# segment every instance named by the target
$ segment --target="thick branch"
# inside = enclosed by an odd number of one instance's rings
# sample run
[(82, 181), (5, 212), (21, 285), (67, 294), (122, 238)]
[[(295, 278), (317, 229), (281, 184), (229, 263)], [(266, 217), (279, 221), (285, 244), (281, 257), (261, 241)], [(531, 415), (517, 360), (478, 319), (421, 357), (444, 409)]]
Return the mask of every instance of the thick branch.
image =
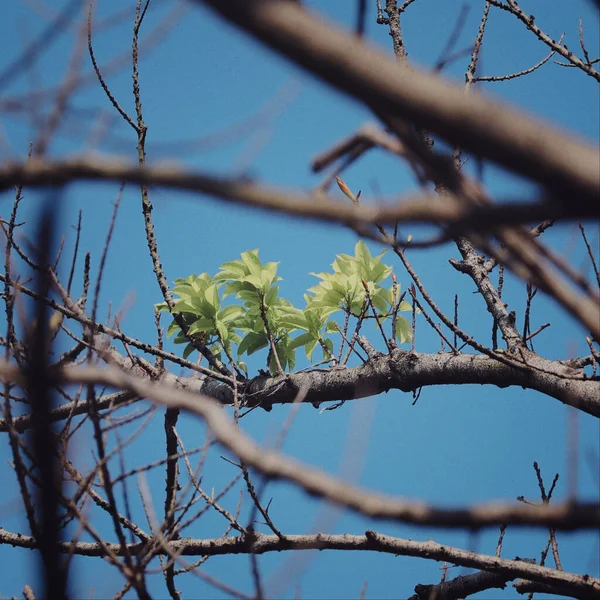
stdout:
[(292, 402), (300, 389), (307, 390), (304, 401), (315, 403), (337, 400), (347, 400), (372, 396), (394, 389), (411, 392), (422, 387), (436, 385), (481, 384), (495, 385), (502, 388), (516, 386), (537, 390), (594, 416), (600, 417), (600, 384), (597, 380), (583, 379), (582, 375), (558, 362), (546, 360), (531, 352), (522, 352), (527, 362), (519, 367), (510, 367), (486, 356), (448, 353), (430, 354), (395, 350), (389, 355), (380, 355), (355, 368), (318, 370), (275, 378), (260, 378), (253, 380), (244, 398), (249, 405), (267, 406), (271, 404)]
[[(536, 390), (590, 414), (600, 417), (600, 381), (587, 379), (578, 372), (557, 361), (549, 361), (533, 353), (525, 351), (521, 354), (527, 362), (514, 367), (499, 362), (486, 356), (448, 353), (426, 354), (395, 349), (390, 355), (379, 355), (370, 359), (363, 365), (353, 368), (338, 368), (323, 370), (316, 370), (274, 378), (255, 378), (245, 391), (245, 400), (248, 405), (257, 405), (267, 408), (273, 404), (293, 402), (301, 388), (305, 391), (305, 402), (318, 403), (335, 400), (348, 400), (373, 396), (395, 388), (408, 393), (423, 387), (437, 385), (480, 384), (496, 385), (501, 388), (516, 386)], [(227, 396), (226, 386), (219, 386), (220, 391), (219, 400)]]
[[(303, 390), (303, 401), (317, 405), (323, 402), (357, 399), (374, 396), (393, 389), (410, 392), (432, 385), (485, 384), (503, 388), (515, 386), (536, 390), (595, 416), (600, 416), (600, 381), (584, 378), (580, 372), (559, 361), (549, 361), (527, 351), (522, 352), (528, 364), (512, 367), (486, 356), (448, 353), (426, 354), (395, 349), (390, 355), (377, 355), (359, 367), (316, 370), (276, 377), (258, 377), (251, 380), (243, 393), (246, 406), (259, 406), (268, 410), (274, 405), (295, 402), (299, 390)], [(165, 372), (161, 379), (162, 384), (183, 389), (190, 393), (207, 395), (221, 404), (233, 404), (233, 392), (229, 386), (214, 378), (194, 376), (184, 377)], [(149, 374), (137, 364), (132, 364), (130, 359), (111, 349), (111, 361), (125, 371), (143, 379)], [(86, 401), (74, 405), (68, 403), (53, 410), (51, 420), (61, 420), (70, 415), (85, 414), (88, 409)], [(112, 395), (96, 401), (100, 410), (131, 399), (132, 395), (126, 394), (115, 399)], [(32, 426), (29, 414), (14, 418), (13, 425), (17, 431), (23, 431)], [(7, 431), (5, 420), (0, 418), (0, 431)]]

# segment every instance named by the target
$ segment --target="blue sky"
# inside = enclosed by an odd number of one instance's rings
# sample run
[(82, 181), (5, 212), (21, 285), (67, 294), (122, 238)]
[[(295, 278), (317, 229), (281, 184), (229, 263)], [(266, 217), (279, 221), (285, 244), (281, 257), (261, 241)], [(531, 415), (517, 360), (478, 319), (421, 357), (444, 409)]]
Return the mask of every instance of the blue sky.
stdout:
[[(245, 174), (269, 183), (299, 190), (313, 189), (322, 179), (309, 171), (311, 158), (374, 117), (363, 108), (278, 57), (197, 4), (190, 4), (165, 37), (144, 52), (140, 72), (149, 161), (175, 160), (187, 167), (220, 174)], [(322, 413), (307, 405), (300, 409), (283, 449), (289, 455), (381, 492), (449, 505), (525, 496), (534, 502), (540, 497), (531, 463), (538, 461), (549, 486), (555, 472), (561, 473), (555, 500), (566, 498), (568, 410), (557, 401), (528, 390), (463, 387), (426, 388), (414, 407), (411, 396), (395, 391)], [(281, 294), (302, 307), (302, 294), (317, 281), (308, 273), (326, 271), (338, 253), (352, 253), (357, 235), (345, 229), (264, 213), (181, 192), (151, 190), (157, 238), (163, 266), (169, 280), (201, 272), (215, 273), (220, 264), (256, 247), (264, 261), (280, 261)], [(439, 582), (441, 565), (416, 558), (332, 552), (260, 556), (268, 593), (291, 599), (299, 585), (302, 598), (356, 598), (367, 580), (366, 598), (409, 597), (415, 584)], [(101, 315), (125, 307), (121, 326), (128, 334), (150, 342), (154, 340), (153, 304), (161, 300), (145, 242), (139, 192), (130, 185), (123, 196), (100, 296)], [(559, 67), (551, 61), (530, 76), (503, 83), (487, 84), (484, 90), (594, 142), (598, 140), (600, 116), (597, 82), (576, 70)], [(476, 535), (367, 521), (324, 505), (284, 483), (268, 487), (273, 520), (287, 533), (305, 533), (317, 530), (362, 534), (367, 527), (399, 537), (440, 542), (493, 555), (498, 534), (495, 529)], [(135, 134), (116, 114), (94, 80), (75, 94), (69, 126), (62, 129), (49, 148), (51, 157), (80, 156), (105, 117), (112, 119), (109, 134), (97, 150), (135, 162)], [(461, 327), (484, 343), (490, 344), (490, 317), (470, 281), (447, 264), (459, 252), (451, 245), (408, 255), (438, 305), (451, 315), (455, 292), (460, 295)], [(83, 209), (83, 251), (91, 251), (95, 273), (119, 186), (76, 184), (69, 187), (59, 211), (67, 255), (72, 250), (78, 209)], [(507, 13), (492, 10), (483, 49), (481, 75), (500, 75), (528, 68), (545, 56), (548, 50)], [(462, 2), (417, 0), (404, 16), (403, 28), (410, 59), (427, 69), (439, 59)], [(522, 0), (521, 5), (556, 40), (564, 30), (569, 47), (578, 54), (578, 24), (581, 17), (590, 54), (599, 48), (598, 20), (591, 1)], [(381, 152), (374, 152), (345, 172), (344, 180), (368, 201), (378, 189), (387, 196), (406, 194), (417, 187), (408, 170)], [(46, 16), (53, 4), (9, 3), (2, 8), (0, 74), (48, 24)], [(534, 301), (532, 330), (548, 320), (553, 324), (539, 336), (536, 349), (551, 359), (586, 354), (583, 331), (540, 293)], [(63, 81), (76, 35), (75, 28), (46, 48), (33, 68), (0, 91), (0, 102)], [(598, 422), (579, 414), (577, 443), (579, 450), (578, 493), (583, 500), (598, 499)], [(73, 597), (88, 596), (93, 585), (95, 598), (111, 597), (122, 586), (115, 571), (99, 559), (75, 559)], [(600, 544), (596, 533), (559, 535), (563, 569), (599, 575)], [(2, 110), (0, 125), (2, 159), (26, 156), (28, 143), (35, 138), (36, 122), (29, 113)], [(32, 583), (33, 553), (0, 546), (4, 571), (0, 597), (19, 595), (25, 583)], [(25, 530), (5, 439), (0, 467), (2, 526), (12, 531)], [(159, 413), (125, 455), (129, 467), (164, 456), (162, 417)], [(248, 556), (209, 559), (205, 571), (248, 592), (252, 590)], [(130, 21), (95, 34), (95, 53), (101, 65), (129, 49), (131, 34)], [(255, 411), (242, 421), (243, 429), (259, 441), (272, 442), (290, 409), (277, 406), (272, 412)], [(543, 531), (508, 529), (502, 556), (539, 557), (547, 536)], [(556, 226), (544, 235), (549, 244), (583, 269), (589, 269), (574, 226)], [(531, 186), (499, 169), (487, 167), (485, 181), (494, 196), (531, 195)], [(304, 4), (347, 27), (354, 23), (355, 2), (331, 0)], [(236, 474), (216, 449), (205, 464), (204, 484), (217, 489)], [(130, 70), (126, 68), (106, 75), (112, 91), (124, 108), (133, 115)], [(484, 1), (470, 0), (467, 21), (455, 48), (467, 49), (475, 37)], [(391, 41), (385, 28), (376, 24), (375, 2), (369, 2), (367, 38), (391, 54)], [(142, 39), (171, 16), (175, 3), (157, 0), (149, 11)], [(204, 429), (200, 421), (182, 416), (178, 430), (189, 448), (203, 444)], [(177, 580), (184, 597), (226, 597), (192, 577)], [(508, 276), (504, 296), (521, 319), (526, 299), (524, 285)], [(208, 515), (184, 532), (191, 537), (219, 536), (224, 522)], [(422, 319), (417, 324), (416, 349), (436, 353), (440, 343)], [(29, 221), (29, 236), (43, 194), (26, 190), (20, 218)], [(162, 510), (164, 469), (147, 474), (157, 511)], [(89, 438), (83, 433), (76, 440), (81, 465), (92, 465)], [(447, 68), (445, 76), (462, 83), (467, 54)], [(157, 599), (167, 595), (161, 575), (153, 575), (150, 588)], [(124, 4), (104, 1), (96, 10), (97, 19), (112, 13)], [(0, 215), (6, 219), (12, 205), (11, 194), (0, 195)], [(404, 286), (409, 279), (390, 253), (386, 258)], [(515, 597), (511, 588), (479, 596), (488, 599)], [(210, 135), (206, 143), (194, 148), (184, 142)], [(235, 511), (236, 492), (223, 502)], [(469, 573), (465, 568), (453, 568), (450, 576)], [(139, 498), (133, 500), (135, 514), (141, 515)], [(254, 370), (262, 366), (258, 358), (248, 363)], [(598, 231), (589, 229), (597, 249)], [(84, 71), (91, 68), (85, 53)]]

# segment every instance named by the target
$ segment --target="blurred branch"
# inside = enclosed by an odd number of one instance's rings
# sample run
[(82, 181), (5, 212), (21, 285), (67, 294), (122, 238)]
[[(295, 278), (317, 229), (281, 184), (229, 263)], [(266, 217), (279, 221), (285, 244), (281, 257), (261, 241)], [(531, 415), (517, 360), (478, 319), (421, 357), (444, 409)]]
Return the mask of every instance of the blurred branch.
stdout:
[[(58, 520), (59, 501), (63, 481), (60, 470), (61, 453), (59, 445), (49, 417), (54, 403), (54, 396), (52, 388), (52, 377), (49, 367), (49, 353), (51, 344), (49, 320), (50, 315), (47, 305), (37, 301), (30, 314), (33, 325), (29, 335), (29, 353), (24, 382), (30, 402), (33, 428), (32, 446), (33, 454), (33, 462), (36, 466), (39, 479), (36, 497), (36, 502), (39, 513), (39, 527), (36, 546), (40, 551), (43, 570), (44, 593), (46, 597), (60, 599), (67, 597), (68, 583), (68, 572), (58, 556), (57, 550), (60, 534)], [(40, 215), (37, 237), (36, 259), (41, 264), (46, 264), (50, 261), (55, 236), (56, 212), (61, 199), (59, 193), (53, 192), (50, 196)], [(48, 269), (37, 273), (37, 289), (40, 296), (47, 296), (51, 285)]]
[(522, 113), (479, 95), (465, 95), (461, 87), (447, 83), (434, 75), (416, 70), (403, 68), (388, 55), (359, 40), (348, 32), (327, 23), (295, 3), (272, 0), (233, 0), (226, 2), (203, 0), (205, 4), (264, 43), (340, 90), (358, 99), (379, 114), (398, 115), (460, 147), (483, 158), (487, 158), (538, 183), (568, 203), (596, 203), (600, 192), (600, 155), (596, 149)]
[(327, 196), (316, 198), (287, 190), (264, 186), (244, 179), (217, 177), (201, 173), (187, 172), (172, 166), (148, 166), (143, 169), (112, 160), (94, 159), (49, 162), (51, 161), (32, 160), (26, 163), (5, 163), (0, 169), (0, 192), (19, 184), (34, 187), (63, 184), (80, 180), (97, 181), (122, 181), (199, 192), (235, 203), (307, 218), (347, 224), (427, 223), (450, 227), (450, 235), (454, 235), (466, 229), (491, 230), (501, 225), (511, 225), (532, 221), (561, 218), (592, 218), (597, 215), (596, 204), (561, 204), (549, 201), (535, 202), (504, 202), (498, 205), (471, 206), (449, 201), (441, 204), (435, 194), (415, 195), (394, 204), (374, 204), (364, 203), (359, 207), (339, 202)]

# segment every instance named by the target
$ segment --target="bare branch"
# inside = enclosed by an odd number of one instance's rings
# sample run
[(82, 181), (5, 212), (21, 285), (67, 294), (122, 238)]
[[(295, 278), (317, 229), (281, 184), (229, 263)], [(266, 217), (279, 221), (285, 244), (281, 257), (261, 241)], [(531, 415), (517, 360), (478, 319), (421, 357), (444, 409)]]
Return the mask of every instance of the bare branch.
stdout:
[(490, 0), (491, 4), (514, 15), (518, 19), (540, 40), (548, 46), (555, 52), (559, 54), (569, 61), (570, 64), (580, 69), (588, 75), (599, 81), (600, 81), (600, 73), (591, 66), (589, 62), (585, 62), (577, 57), (564, 45), (559, 42), (558, 43), (540, 29), (535, 23), (535, 15), (528, 15), (520, 8), (515, 0), (507, 0), (508, 4), (505, 4), (499, 0)]
[(249, 206), (314, 219), (347, 224), (429, 223), (450, 226), (449, 235), (473, 228), (480, 230), (491, 229), (500, 225), (510, 225), (532, 221), (561, 218), (592, 218), (596, 216), (595, 203), (587, 205), (576, 203), (565, 205), (543, 201), (530, 203), (504, 202), (500, 205), (472, 206), (452, 202), (439, 203), (436, 195), (425, 195), (406, 198), (391, 206), (387, 203), (376, 204), (365, 202), (359, 207), (343, 203), (331, 198), (320, 198), (318, 203), (311, 197), (286, 190), (263, 186), (241, 179), (221, 178), (202, 173), (187, 172), (173, 167), (148, 166), (144, 169), (124, 165), (119, 161), (95, 159), (91, 160), (47, 161), (33, 160), (27, 163), (8, 163), (0, 167), (0, 191), (19, 185), (38, 187), (65, 184), (77, 180), (100, 181), (121, 181), (194, 191)]
[[(323, 534), (299, 535), (287, 535), (282, 539), (275, 535), (267, 535), (256, 532), (253, 536), (209, 539), (187, 539), (169, 543), (169, 551), (180, 556), (194, 556), (201, 555), (214, 556), (232, 554), (259, 554), (292, 550), (358, 550), (388, 553), (396, 555), (430, 558), (463, 566), (487, 570), (503, 576), (508, 580), (520, 577), (554, 586), (561, 586), (564, 590), (583, 598), (596, 598), (600, 587), (600, 580), (587, 576), (583, 576), (543, 567), (521, 560), (510, 560), (463, 550), (431, 541), (422, 542), (392, 537), (368, 530), (364, 535), (331, 535)], [(99, 544), (86, 542), (69, 543), (63, 542), (59, 550), (86, 556), (104, 556), (104, 550)], [(8, 543), (24, 548), (34, 547), (35, 541), (27, 536), (18, 536), (0, 527), (0, 543)], [(116, 544), (107, 544), (117, 555), (123, 552)], [(139, 547), (139, 543), (130, 546), (132, 553)], [(166, 553), (166, 548), (162, 548), (160, 553)]]

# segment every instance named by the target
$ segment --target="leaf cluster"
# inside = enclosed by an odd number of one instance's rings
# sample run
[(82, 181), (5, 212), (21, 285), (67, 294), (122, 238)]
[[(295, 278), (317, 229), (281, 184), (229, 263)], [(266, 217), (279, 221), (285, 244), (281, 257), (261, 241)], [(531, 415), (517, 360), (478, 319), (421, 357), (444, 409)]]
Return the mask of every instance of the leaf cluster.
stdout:
[[(296, 349), (302, 348), (310, 361), (316, 347), (320, 346), (324, 361), (335, 363), (333, 334), (341, 337), (339, 355), (347, 342), (351, 318), (357, 333), (362, 323), (369, 318), (377, 319), (380, 324), (394, 316), (395, 330), (392, 334), (401, 344), (412, 340), (412, 330), (408, 321), (396, 313), (412, 309), (407, 302), (399, 301), (399, 286), (394, 282), (389, 288), (381, 285), (392, 274), (392, 268), (382, 262), (385, 250), (373, 257), (363, 241), (356, 243), (354, 255), (339, 254), (332, 265), (333, 273), (313, 273), (320, 281), (304, 295), (306, 306), (301, 310), (279, 294), (278, 262), (261, 263), (258, 249), (243, 252), (238, 260), (225, 262), (214, 277), (204, 273), (176, 280), (172, 291), (175, 301), (173, 309), (184, 321), (187, 327), (185, 334), (173, 319), (167, 330), (168, 336), (175, 335), (174, 343), (186, 344), (183, 355), (186, 359), (195, 349), (189, 338), (196, 338), (205, 344), (220, 361), (226, 358), (247, 373), (246, 365), (240, 358), (268, 348), (266, 364), (272, 375), (296, 367)], [(328, 318), (337, 313), (345, 315), (343, 326)], [(157, 311), (170, 311), (165, 302), (156, 305)], [(228, 298), (234, 301), (224, 306), (223, 301)]]

